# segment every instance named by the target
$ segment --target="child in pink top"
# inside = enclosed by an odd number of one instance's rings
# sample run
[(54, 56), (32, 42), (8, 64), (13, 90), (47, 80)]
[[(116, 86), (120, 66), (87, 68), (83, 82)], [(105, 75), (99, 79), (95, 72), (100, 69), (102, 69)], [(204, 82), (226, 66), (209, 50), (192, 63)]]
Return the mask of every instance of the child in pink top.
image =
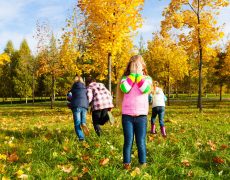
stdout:
[[(146, 66), (143, 59), (141, 55), (134, 55), (130, 60), (127, 66), (126, 70), (120, 83), (120, 90), (118, 90), (117, 95), (118, 99), (116, 100), (122, 99), (122, 123), (124, 136), (123, 157), (124, 169), (130, 169), (132, 144), (133, 144), (134, 136), (135, 135), (136, 142), (138, 150), (138, 158), (141, 165), (146, 165), (146, 140), (147, 116), (149, 107), (148, 100), (148, 93), (150, 93), (152, 80), (147, 74)], [(122, 95), (118, 94), (122, 92)], [(123, 99), (121, 98), (123, 95)]]

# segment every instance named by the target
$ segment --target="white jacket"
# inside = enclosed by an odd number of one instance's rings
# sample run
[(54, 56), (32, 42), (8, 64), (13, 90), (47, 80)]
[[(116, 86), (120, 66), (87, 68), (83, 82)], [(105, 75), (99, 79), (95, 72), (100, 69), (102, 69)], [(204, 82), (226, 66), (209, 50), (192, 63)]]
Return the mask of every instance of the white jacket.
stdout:
[(155, 94), (153, 94), (152, 99), (152, 108), (155, 107), (160, 106), (164, 106), (165, 108), (165, 96), (162, 89), (158, 87), (157, 86)]

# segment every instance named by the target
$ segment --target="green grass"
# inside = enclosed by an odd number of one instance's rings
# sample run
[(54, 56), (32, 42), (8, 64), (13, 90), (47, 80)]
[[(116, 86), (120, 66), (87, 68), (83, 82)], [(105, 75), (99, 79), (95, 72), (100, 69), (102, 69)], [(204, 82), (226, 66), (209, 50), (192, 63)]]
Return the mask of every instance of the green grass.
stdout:
[[(55, 109), (51, 110), (49, 103), (40, 103), (33, 106), (31, 104), (11, 105), (0, 105), (0, 178), (7, 178), (14, 179), (18, 177), (22, 174), (27, 175), (29, 179), (119, 179), (226, 179), (230, 179), (230, 153), (229, 149), (230, 125), (230, 102), (206, 101), (204, 103), (203, 113), (199, 113), (195, 101), (172, 101), (171, 106), (166, 108), (166, 128), (168, 135), (166, 139), (162, 138), (158, 132), (156, 136), (147, 133), (147, 159), (148, 163), (147, 167), (143, 169), (139, 169), (136, 145), (133, 146), (132, 167), (130, 171), (123, 170), (122, 163), (122, 156), (123, 136), (121, 122), (121, 115), (119, 109), (113, 109), (113, 113), (116, 121), (114, 125), (107, 124), (102, 127), (104, 133), (99, 139), (96, 135), (92, 126), (90, 115), (87, 116), (87, 121), (90, 131), (90, 135), (83, 144), (77, 140), (73, 127), (73, 123), (71, 111), (67, 109), (64, 102), (57, 102)], [(106, 158), (110, 159), (107, 164), (101, 166), (100, 161)], [(150, 123), (148, 123), (148, 129), (150, 129)], [(159, 123), (157, 125), (158, 131), (159, 132)]]

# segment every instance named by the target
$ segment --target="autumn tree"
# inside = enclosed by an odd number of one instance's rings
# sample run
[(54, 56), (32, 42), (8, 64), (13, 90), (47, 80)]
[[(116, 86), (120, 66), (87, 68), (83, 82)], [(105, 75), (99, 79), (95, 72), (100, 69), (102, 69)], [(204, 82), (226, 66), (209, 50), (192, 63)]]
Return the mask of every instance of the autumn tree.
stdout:
[(218, 51), (218, 54), (216, 58), (216, 62), (214, 66), (215, 72), (214, 70), (214, 75), (213, 79), (215, 80), (215, 83), (219, 85), (219, 91), (220, 101), (222, 101), (222, 96), (223, 86), (225, 85), (229, 85), (230, 83), (230, 43), (228, 43), (228, 44), (225, 51), (220, 49), (216, 50)]
[[(88, 48), (89, 52), (89, 56), (93, 61), (93, 71), (98, 72), (100, 79), (104, 79), (106, 74), (108, 78), (108, 87), (111, 92), (112, 69), (114, 65), (119, 64), (119, 63), (113, 63), (112, 61), (121, 50), (125, 41), (131, 38), (131, 32), (137, 29), (141, 25), (142, 21), (140, 12), (142, 9), (144, 2), (143, 0), (105, 0), (79, 0), (78, 5), (87, 18), (86, 21), (88, 25), (88, 30), (92, 35), (92, 40), (91, 44)], [(124, 64), (120, 58), (119, 62)]]
[(148, 47), (147, 51), (144, 56), (145, 60), (147, 61), (147, 65), (149, 73), (153, 78), (154, 79), (165, 85), (167, 87), (168, 101), (168, 105), (170, 105), (170, 92), (171, 86), (177, 82), (177, 81), (181, 81), (188, 72), (187, 55), (183, 48), (177, 44), (172, 40), (168, 37), (168, 38), (163, 37), (157, 33), (155, 33), (154, 36), (153, 40), (148, 42)]
[(161, 32), (163, 36), (168, 36), (168, 32), (173, 28), (180, 29), (179, 37), (182, 42), (186, 43), (190, 54), (194, 54), (195, 59), (198, 61), (199, 77), (198, 100), (197, 106), (201, 112), (202, 110), (202, 78), (203, 62), (208, 56), (211, 45), (222, 37), (223, 37), (223, 32), (220, 31), (220, 27), (217, 26), (217, 21), (215, 20), (215, 16), (218, 15), (220, 7), (228, 6), (229, 2), (228, 0), (193, 0), (172, 0), (168, 7), (164, 10), (163, 15), (165, 18), (162, 22), (161, 27), (162, 25), (162, 32)]
[(88, 44), (90, 43), (91, 39), (90, 33), (87, 30), (87, 23), (86, 23), (84, 14), (82, 14), (79, 8), (75, 7), (71, 16), (66, 19), (66, 25), (63, 29), (63, 33), (61, 38), (60, 49), (60, 59), (62, 66), (65, 70), (66, 71), (65, 75), (70, 76), (71, 76), (72, 80), (75, 74), (84, 75), (84, 74), (89, 72), (91, 68), (87, 66), (90, 64), (89, 59), (86, 52)]
[(1, 54), (0, 55), (0, 96), (3, 97), (7, 97), (10, 87), (9, 85), (9, 81), (6, 80), (9, 80), (10, 72), (10, 57), (7, 53), (3, 53)]

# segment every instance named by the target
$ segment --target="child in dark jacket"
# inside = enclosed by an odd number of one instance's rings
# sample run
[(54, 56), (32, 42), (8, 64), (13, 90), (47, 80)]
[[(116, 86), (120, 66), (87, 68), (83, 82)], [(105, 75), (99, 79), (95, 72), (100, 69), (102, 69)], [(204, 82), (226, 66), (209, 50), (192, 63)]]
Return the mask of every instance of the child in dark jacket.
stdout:
[[(87, 97), (87, 90), (85, 86), (84, 82), (81, 76), (77, 76), (76, 75), (74, 84), (73, 84), (70, 92), (72, 93), (71, 104), (71, 108), (73, 115), (75, 131), (80, 141), (82, 141), (85, 139), (84, 134), (86, 135), (90, 134), (86, 125), (86, 115), (89, 104)], [(84, 130), (84, 133), (83, 132)]]

